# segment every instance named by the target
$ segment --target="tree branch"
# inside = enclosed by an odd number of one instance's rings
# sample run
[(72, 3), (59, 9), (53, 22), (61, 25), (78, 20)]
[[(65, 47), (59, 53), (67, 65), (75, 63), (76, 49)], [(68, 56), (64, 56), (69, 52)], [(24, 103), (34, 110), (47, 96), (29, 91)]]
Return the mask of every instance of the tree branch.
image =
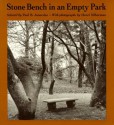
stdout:
[(86, 21), (83, 22), (92, 30), (95, 31), (93, 28), (88, 25)]
[(71, 40), (76, 48), (77, 56), (78, 56), (78, 60), (80, 60), (78, 50), (77, 46), (69, 30), (65, 22), (63, 22), (63, 24), (65, 27), (69, 35)]
[(99, 43), (101, 43), (100, 39), (99, 38), (98, 34), (95, 23), (96, 22), (92, 21), (93, 24), (96, 37)]

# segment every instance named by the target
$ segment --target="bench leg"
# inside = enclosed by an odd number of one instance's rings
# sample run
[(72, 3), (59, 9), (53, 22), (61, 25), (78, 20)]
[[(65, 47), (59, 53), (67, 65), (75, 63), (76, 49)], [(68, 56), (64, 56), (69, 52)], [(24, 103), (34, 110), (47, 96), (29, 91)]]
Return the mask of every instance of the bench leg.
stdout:
[(56, 110), (56, 103), (55, 102), (53, 103), (47, 103), (48, 109), (49, 111), (53, 111)]
[(75, 106), (75, 100), (71, 101), (67, 101), (66, 103), (68, 108), (74, 108)]

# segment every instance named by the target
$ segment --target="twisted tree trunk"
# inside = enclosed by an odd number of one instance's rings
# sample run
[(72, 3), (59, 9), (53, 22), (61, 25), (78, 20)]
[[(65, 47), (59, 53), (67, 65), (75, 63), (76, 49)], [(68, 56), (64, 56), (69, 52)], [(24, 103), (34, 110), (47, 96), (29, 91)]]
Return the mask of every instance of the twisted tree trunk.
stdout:
[[(18, 109), (19, 113), (19, 119), (25, 119), (23, 120), (32, 119), (35, 117), (35, 113), (36, 109), (38, 96), (39, 94), (43, 79), (43, 77), (45, 70), (46, 66), (45, 65), (45, 47), (47, 31), (48, 22), (47, 20), (44, 26), (43, 32), (42, 45), (41, 55), (42, 65), (42, 70), (40, 75), (39, 80), (37, 85), (33, 85), (35, 84), (33, 83), (29, 69), (24, 65), (17, 63), (9, 47), (8, 48), (8, 89)], [(20, 83), (16, 83), (14, 74), (16, 74), (20, 80), (21, 81)]]

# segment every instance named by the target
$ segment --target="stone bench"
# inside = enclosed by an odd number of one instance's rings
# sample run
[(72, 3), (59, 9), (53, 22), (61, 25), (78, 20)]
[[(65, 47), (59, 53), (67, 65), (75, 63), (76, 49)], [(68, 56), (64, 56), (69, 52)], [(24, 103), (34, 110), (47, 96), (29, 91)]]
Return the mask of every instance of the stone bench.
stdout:
[(59, 98), (57, 99), (49, 99), (42, 101), (45, 102), (46, 102), (48, 107), (48, 110), (51, 111), (56, 110), (56, 102), (66, 102), (68, 108), (72, 108), (75, 107), (75, 101), (79, 99), (73, 98)]

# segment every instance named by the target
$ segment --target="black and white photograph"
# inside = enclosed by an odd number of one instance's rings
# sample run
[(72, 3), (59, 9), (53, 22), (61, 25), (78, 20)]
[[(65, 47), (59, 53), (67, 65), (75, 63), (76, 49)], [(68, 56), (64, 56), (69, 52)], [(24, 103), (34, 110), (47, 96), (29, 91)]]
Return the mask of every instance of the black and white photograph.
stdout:
[(7, 20), (7, 54), (8, 58), (7, 63), (7, 104), (8, 108), (7, 112), (8, 116), (8, 120), (106, 120), (106, 20)]

